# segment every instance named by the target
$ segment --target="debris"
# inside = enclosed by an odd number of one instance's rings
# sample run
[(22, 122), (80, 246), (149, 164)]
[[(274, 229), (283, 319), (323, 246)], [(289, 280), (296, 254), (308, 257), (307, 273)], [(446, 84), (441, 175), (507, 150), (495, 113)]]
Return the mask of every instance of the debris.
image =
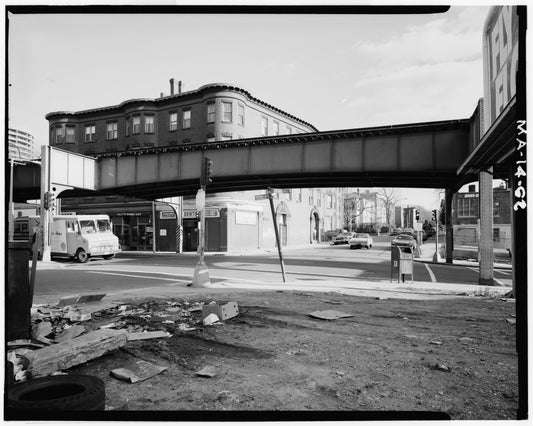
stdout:
[(8, 344), (8, 348), (12, 349), (19, 348), (26, 348), (39, 349), (44, 347), (45, 345), (41, 343), (39, 343), (26, 339), (17, 339), (19, 340), (9, 341)]
[(433, 341), (431, 342), (430, 343), (430, 344), (435, 345), (440, 345), (438, 346), (442, 345), (442, 342), (440, 341)]
[(324, 303), (326, 303), (338, 305), (344, 304), (344, 302), (337, 301), (333, 301), (323, 300)]
[(58, 306), (64, 306), (71, 305), (80, 304), (98, 301), (102, 299), (106, 294), (90, 294), (88, 295), (75, 295), (62, 297), (58, 302)]
[(222, 391), (218, 393), (217, 399), (218, 401), (223, 404), (229, 404), (233, 402), (239, 403), (237, 402), (239, 402), (237, 395), (230, 393), (232, 392), (226, 391)]
[(347, 314), (342, 312), (331, 310), (325, 310), (323, 311), (315, 311), (308, 314), (309, 315), (316, 318), (328, 320), (334, 320), (347, 317), (352, 317), (355, 315)]
[(167, 369), (167, 367), (159, 366), (146, 361), (140, 360), (124, 368), (119, 368), (111, 371), (110, 374), (117, 379), (132, 383), (145, 380), (151, 377), (155, 376), (159, 374)]
[(208, 315), (203, 319), (203, 325), (208, 326), (206, 325), (210, 325), (219, 321), (219, 317), (214, 313), (212, 313)]
[(192, 312), (202, 311), (203, 310), (202, 306), (196, 306), (192, 307), (188, 309), (186, 310), (191, 313)]
[(346, 372), (344, 371), (336, 371), (336, 373), (335, 374), (339, 376), (341, 376), (341, 377), (346, 375)]
[(123, 400), (122, 398), (113, 396), (109, 397), (106, 394), (106, 398), (105, 411), (127, 411), (129, 407), (128, 406), (128, 400)]
[(511, 324), (516, 324), (516, 318), (510, 318), (506, 319), (507, 322)]
[(475, 340), (472, 338), (467, 337), (463, 337), (458, 340), (465, 344), (470, 343), (468, 342), (472, 342)]
[(196, 376), (212, 378), (213, 377), (216, 375), (216, 371), (215, 367), (211, 366), (207, 366), (196, 372)]
[(164, 338), (171, 337), (171, 334), (165, 331), (148, 331), (144, 332), (131, 332), (127, 333), (127, 341), (141, 340), (159, 338)]
[(87, 321), (91, 319), (91, 313), (82, 313), (74, 311), (69, 311), (67, 317), (70, 321), (75, 322)]
[(109, 324), (103, 325), (98, 328), (103, 329), (118, 327), (117, 326), (117, 324), (115, 323), (111, 323)]
[(169, 320), (165, 320), (161, 322), (164, 324), (175, 324), (175, 321)]
[(238, 315), (239, 313), (238, 307), (236, 302), (229, 302), (223, 305), (220, 305), (215, 302), (208, 305), (204, 305), (201, 307), (203, 320), (212, 313), (216, 314), (218, 318), (222, 321), (232, 318)]
[(126, 344), (127, 340), (125, 331), (111, 330), (97, 330), (65, 342), (59, 343), (52, 346), (42, 348), (26, 354), (29, 364), (28, 370), (34, 378), (41, 377), (49, 375), (58, 370), (65, 370), (69, 368), (99, 357), (105, 353), (116, 349)]
[(388, 299), (387, 297), (379, 296), (381, 297), (376, 297), (376, 300), (388, 300)]
[(410, 335), (405, 335), (405, 337), (410, 338), (412, 338), (417, 339), (418, 337), (419, 336), (408, 334)]
[(80, 325), (72, 325), (74, 326), (64, 329), (62, 332), (55, 336), (54, 341), (60, 343), (77, 337), (84, 333), (86, 331), (84, 326)]
[(196, 328), (187, 326), (187, 325), (182, 323), (177, 327), (182, 331), (191, 331), (196, 330)]
[(52, 332), (52, 325), (50, 322), (46, 321), (41, 321), (32, 328), (32, 337), (39, 340), (42, 338), (44, 338)]
[(451, 371), (451, 369), (447, 366), (443, 364), (441, 364), (437, 362), (430, 362), (429, 364), (428, 362), (428, 367), (433, 370), (437, 370), (447, 372)]

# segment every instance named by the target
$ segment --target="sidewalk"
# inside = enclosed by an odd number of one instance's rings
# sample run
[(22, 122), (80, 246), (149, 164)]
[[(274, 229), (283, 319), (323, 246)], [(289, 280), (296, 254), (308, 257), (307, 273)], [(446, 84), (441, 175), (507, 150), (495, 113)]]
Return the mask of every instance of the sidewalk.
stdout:
[[(426, 263), (436, 263), (433, 261), (435, 252), (435, 244), (424, 244), (420, 246), (421, 252), (420, 258), (414, 258), (414, 261)], [(479, 262), (476, 260), (465, 260), (453, 259), (453, 264), (446, 263), (445, 259), (441, 259), (441, 261), (437, 264), (475, 267), (479, 267)], [(460, 246), (458, 247), (454, 247), (454, 256), (458, 252), (465, 253), (469, 253), (472, 255), (472, 259), (477, 258), (477, 248), (466, 246)], [(495, 255), (494, 268), (501, 269), (512, 269), (511, 263), (505, 263), (500, 261), (499, 262)], [(495, 253), (501, 256), (508, 253), (502, 249), (495, 249)], [(439, 252), (442, 252), (442, 244), (439, 244)]]

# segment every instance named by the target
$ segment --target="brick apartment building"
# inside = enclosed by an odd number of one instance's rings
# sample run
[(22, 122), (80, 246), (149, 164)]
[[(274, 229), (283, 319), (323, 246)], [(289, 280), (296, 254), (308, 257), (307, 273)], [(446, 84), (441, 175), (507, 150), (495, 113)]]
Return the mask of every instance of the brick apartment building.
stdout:
[[(460, 192), (454, 195), (452, 203), (452, 216), (454, 232), (454, 245), (477, 245), (479, 240), (479, 192), (476, 191), (475, 185), (469, 185), (468, 192)], [(493, 193), (493, 239), (495, 248), (500, 248), (507, 249), (511, 247), (511, 195), (509, 189), (503, 185), (498, 188), (494, 188)]]
[[(205, 85), (195, 90), (182, 93), (180, 81), (175, 92), (172, 78), (170, 84), (170, 95), (162, 95), (155, 99), (132, 99), (117, 105), (75, 112), (53, 112), (46, 115), (50, 130), (49, 138), (51, 146), (86, 155), (158, 147), (169, 147), (200, 143), (268, 136), (316, 132), (316, 128), (310, 124), (254, 97), (248, 91), (233, 85), (218, 83)], [(198, 237), (194, 197), (183, 197), (179, 213), (164, 203), (127, 199), (117, 196), (97, 196), (80, 199), (66, 198), (61, 199), (61, 212), (91, 213), (97, 212), (110, 214), (115, 231), (125, 249), (150, 250), (154, 247), (159, 251), (175, 251), (177, 238), (182, 240), (184, 251), (196, 250)], [(254, 196), (262, 191), (209, 194), (206, 203), (206, 235), (208, 251), (219, 251), (275, 247), (275, 235), (267, 201), (255, 201)], [(277, 202), (276, 218), (283, 245), (294, 245), (319, 241), (324, 232), (342, 227), (342, 194), (340, 188), (310, 189), (292, 189), (290, 194), (282, 195)], [(181, 218), (184, 230), (179, 229)]]

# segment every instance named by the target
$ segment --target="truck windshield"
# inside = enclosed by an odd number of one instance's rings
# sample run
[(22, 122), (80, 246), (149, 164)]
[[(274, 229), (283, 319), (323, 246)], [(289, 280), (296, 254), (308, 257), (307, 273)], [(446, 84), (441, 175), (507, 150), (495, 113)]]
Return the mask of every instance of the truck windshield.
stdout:
[(97, 220), (98, 232), (100, 233), (111, 232), (111, 228), (110, 223), (108, 220)]
[(96, 233), (96, 229), (94, 221), (90, 220), (80, 220), (80, 226), (81, 232), (87, 234)]

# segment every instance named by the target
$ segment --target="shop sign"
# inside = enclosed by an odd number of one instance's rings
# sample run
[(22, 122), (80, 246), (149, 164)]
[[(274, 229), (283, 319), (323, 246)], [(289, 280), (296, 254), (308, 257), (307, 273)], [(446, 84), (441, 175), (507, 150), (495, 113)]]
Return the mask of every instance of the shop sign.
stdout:
[(218, 217), (220, 216), (220, 212), (218, 208), (208, 208), (206, 209), (205, 210), (205, 217)]
[(479, 196), (479, 194), (477, 193), (465, 193), (464, 196), (464, 198), (478, 198)]
[(176, 213), (173, 211), (160, 211), (160, 219), (176, 219)]
[(194, 209), (187, 209), (183, 211), (183, 218), (186, 219), (196, 219), (197, 215), (197, 211)]
[(484, 69), (486, 90), (485, 99), (488, 109), (488, 114), (485, 118), (488, 122), (484, 123), (485, 130), (489, 128), (495, 121), (516, 93), (516, 74), (518, 63), (518, 18), (516, 6), (497, 6), (492, 9), (490, 17), (484, 30), (484, 36), (486, 48), (484, 52)]
[(139, 212), (120, 212), (115, 214), (117, 215), (115, 216), (139, 216), (143, 215)]

